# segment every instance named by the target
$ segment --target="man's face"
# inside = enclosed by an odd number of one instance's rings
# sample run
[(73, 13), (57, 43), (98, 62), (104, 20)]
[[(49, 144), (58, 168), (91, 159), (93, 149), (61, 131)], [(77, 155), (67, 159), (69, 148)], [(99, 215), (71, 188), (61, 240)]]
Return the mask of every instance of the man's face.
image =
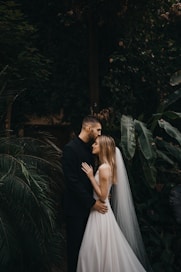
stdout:
[(95, 141), (96, 138), (101, 135), (102, 127), (100, 123), (97, 123), (95, 124), (91, 126), (90, 125), (89, 135), (89, 139)]

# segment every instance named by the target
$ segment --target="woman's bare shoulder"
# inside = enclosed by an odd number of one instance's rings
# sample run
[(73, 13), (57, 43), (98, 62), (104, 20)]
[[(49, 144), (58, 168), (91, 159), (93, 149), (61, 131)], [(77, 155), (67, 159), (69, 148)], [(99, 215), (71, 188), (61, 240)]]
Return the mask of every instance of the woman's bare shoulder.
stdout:
[(100, 165), (99, 168), (100, 171), (105, 170), (110, 170), (111, 168), (109, 164), (108, 163), (104, 163)]

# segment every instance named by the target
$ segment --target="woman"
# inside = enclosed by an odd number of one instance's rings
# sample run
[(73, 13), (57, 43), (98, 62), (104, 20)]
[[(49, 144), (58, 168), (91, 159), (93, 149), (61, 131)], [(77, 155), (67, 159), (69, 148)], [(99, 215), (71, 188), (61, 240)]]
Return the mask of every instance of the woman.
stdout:
[[(105, 215), (93, 210), (90, 213), (86, 228), (80, 250), (78, 259), (77, 272), (145, 272), (146, 270), (143, 265), (146, 267), (145, 254), (144, 248), (142, 243), (138, 225), (136, 219), (128, 184), (123, 187), (124, 192), (121, 192), (126, 196), (126, 217), (133, 219), (133, 222), (127, 222), (123, 212), (123, 215), (119, 210), (125, 203), (121, 203), (121, 200), (115, 195), (116, 201), (115, 206), (118, 217), (118, 222), (117, 222), (109, 202), (109, 198), (111, 187), (118, 186), (117, 191), (120, 189), (118, 184), (125, 183), (125, 172), (123, 177), (124, 181), (120, 179), (120, 173), (124, 172), (120, 163), (121, 155), (119, 149), (115, 147), (115, 143), (112, 137), (103, 135), (98, 137), (92, 147), (92, 153), (97, 155), (99, 164), (98, 169), (94, 177), (92, 166), (91, 166), (84, 162), (82, 164), (82, 169), (88, 177), (94, 189), (94, 197), (106, 203), (108, 207), (108, 211)], [(124, 217), (120, 220), (121, 213)], [(124, 223), (128, 224), (125, 228)], [(113, 194), (111, 198), (115, 198)]]

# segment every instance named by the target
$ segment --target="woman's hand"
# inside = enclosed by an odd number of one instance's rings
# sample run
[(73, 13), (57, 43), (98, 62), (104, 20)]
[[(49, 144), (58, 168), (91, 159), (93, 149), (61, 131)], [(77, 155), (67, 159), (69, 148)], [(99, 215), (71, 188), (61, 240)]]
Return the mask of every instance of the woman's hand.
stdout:
[(89, 179), (90, 179), (94, 176), (93, 171), (93, 170), (92, 166), (87, 164), (86, 162), (82, 162), (82, 166), (81, 169), (85, 172)]

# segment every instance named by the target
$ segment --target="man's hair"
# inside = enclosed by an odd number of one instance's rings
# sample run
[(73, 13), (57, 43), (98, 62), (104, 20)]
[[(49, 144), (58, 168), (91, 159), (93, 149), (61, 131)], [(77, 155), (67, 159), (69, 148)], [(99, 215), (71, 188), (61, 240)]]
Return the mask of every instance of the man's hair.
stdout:
[(95, 124), (100, 123), (101, 124), (100, 120), (94, 116), (90, 115), (89, 115), (85, 117), (84, 117), (82, 122), (82, 126), (83, 126), (89, 123)]

